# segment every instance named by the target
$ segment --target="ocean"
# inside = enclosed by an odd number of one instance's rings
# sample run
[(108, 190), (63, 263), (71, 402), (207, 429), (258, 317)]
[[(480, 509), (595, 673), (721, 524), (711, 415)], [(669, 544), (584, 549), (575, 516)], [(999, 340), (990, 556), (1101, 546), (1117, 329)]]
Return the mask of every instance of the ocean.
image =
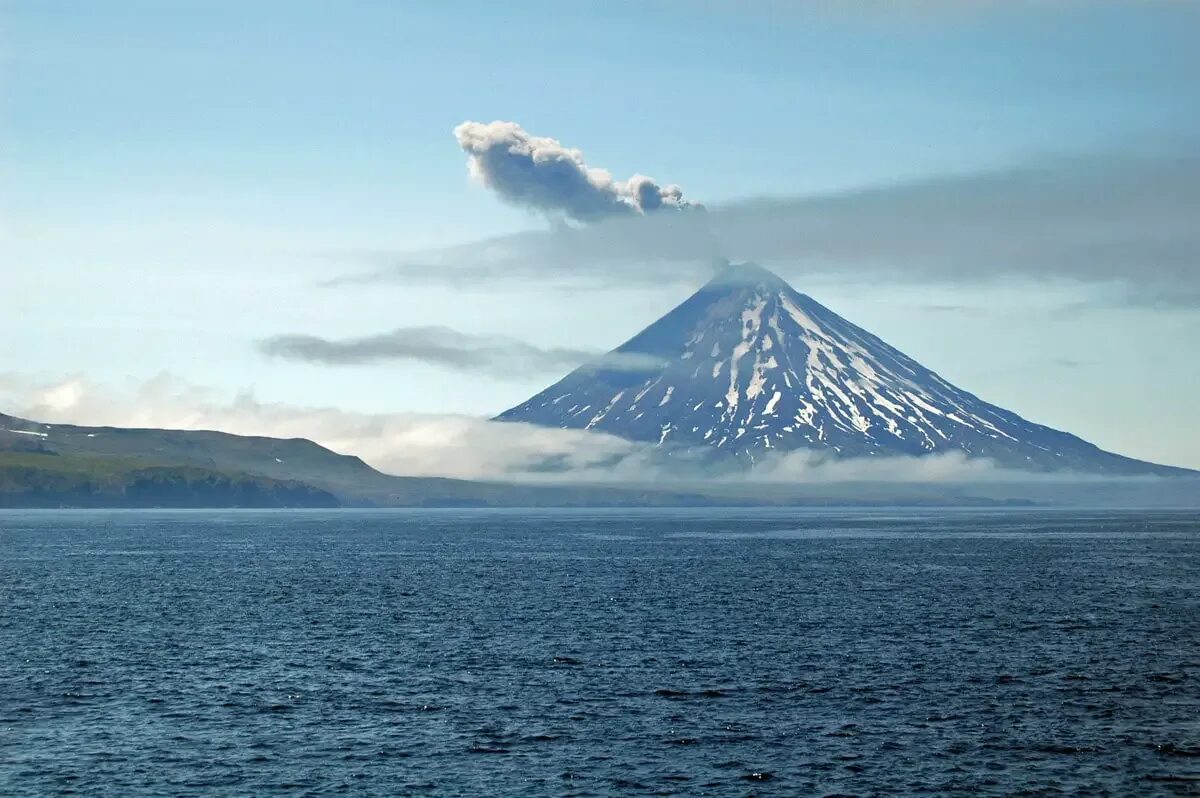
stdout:
[(1089, 512), (1069, 510), (686, 510), (178, 511), (0, 512), (0, 796), (350, 795), (789, 795), (1200, 795), (1200, 519), (1195, 512)]

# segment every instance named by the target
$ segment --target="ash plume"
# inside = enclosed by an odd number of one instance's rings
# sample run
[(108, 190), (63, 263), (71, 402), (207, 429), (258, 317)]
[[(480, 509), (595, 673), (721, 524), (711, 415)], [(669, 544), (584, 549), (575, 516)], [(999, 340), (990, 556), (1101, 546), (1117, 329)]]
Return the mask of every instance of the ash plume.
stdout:
[(589, 223), (616, 216), (643, 215), (668, 210), (676, 211), (700, 207), (685, 200), (678, 185), (662, 185), (650, 177), (637, 174), (625, 181), (615, 180), (607, 170), (589, 166), (580, 150), (566, 147), (556, 139), (531, 135), (518, 124), (508, 121), (479, 122), (467, 121), (456, 127), (454, 133), (459, 145), (467, 155), (470, 174), (506, 202), (551, 214), (559, 214), (579, 222)]

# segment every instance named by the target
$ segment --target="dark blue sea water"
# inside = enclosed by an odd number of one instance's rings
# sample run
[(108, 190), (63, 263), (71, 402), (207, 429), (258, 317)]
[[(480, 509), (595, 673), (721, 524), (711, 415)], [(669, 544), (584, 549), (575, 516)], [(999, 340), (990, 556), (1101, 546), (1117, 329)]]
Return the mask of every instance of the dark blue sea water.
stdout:
[(0, 795), (613, 795), (1200, 795), (1200, 523), (1194, 513), (1088, 513), (1061, 511), (695, 511), (577, 512), (455, 511), (391, 512), (9, 512), (0, 514)]

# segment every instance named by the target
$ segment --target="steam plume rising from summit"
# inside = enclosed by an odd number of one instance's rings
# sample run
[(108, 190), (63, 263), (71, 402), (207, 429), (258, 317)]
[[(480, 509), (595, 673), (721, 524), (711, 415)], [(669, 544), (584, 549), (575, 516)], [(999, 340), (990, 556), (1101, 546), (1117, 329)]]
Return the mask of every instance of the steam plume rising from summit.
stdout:
[(467, 121), (456, 127), (454, 133), (460, 147), (469, 157), (469, 168), (472, 176), (507, 202), (552, 214), (561, 214), (580, 222), (594, 222), (608, 217), (701, 207), (684, 200), (681, 188), (676, 185), (663, 186), (651, 178), (637, 173), (625, 181), (615, 180), (607, 170), (589, 166), (580, 150), (566, 147), (556, 139), (531, 135), (516, 123), (505, 121), (486, 123)]

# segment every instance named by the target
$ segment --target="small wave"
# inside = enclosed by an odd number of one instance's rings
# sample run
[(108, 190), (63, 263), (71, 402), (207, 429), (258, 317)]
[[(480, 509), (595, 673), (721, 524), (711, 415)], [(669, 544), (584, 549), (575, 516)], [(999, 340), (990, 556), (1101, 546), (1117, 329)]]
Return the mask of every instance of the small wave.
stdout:
[(742, 776), (742, 780), (760, 782), (773, 780), (775, 778), (774, 774), (768, 771), (753, 771)]
[(574, 666), (579, 666), (583, 664), (581, 660), (568, 656), (555, 656), (552, 661), (556, 664)]
[(1178, 757), (1200, 757), (1200, 747), (1179, 747), (1171, 743), (1157, 744), (1154, 749), (1159, 755)]
[(490, 746), (474, 743), (468, 749), (468, 753), (479, 754), (508, 754), (510, 749), (498, 746)]

